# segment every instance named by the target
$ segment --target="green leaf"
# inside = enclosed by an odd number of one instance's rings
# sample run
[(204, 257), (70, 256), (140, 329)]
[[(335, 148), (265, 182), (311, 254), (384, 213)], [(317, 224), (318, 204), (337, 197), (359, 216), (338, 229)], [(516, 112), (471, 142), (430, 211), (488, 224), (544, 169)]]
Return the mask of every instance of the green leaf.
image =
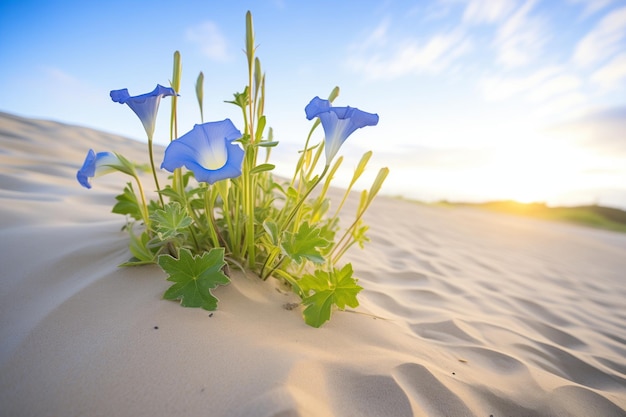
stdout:
[(172, 201), (182, 202), (184, 201), (184, 197), (175, 190), (169, 185), (167, 185), (158, 192), (163, 196), (167, 197)]
[(266, 118), (265, 116), (261, 116), (258, 121), (256, 128), (255, 142), (260, 142), (262, 137), (263, 131), (266, 125)]
[(267, 163), (263, 164), (261, 164), (253, 168), (250, 172), (251, 175), (256, 174), (267, 171), (272, 171), (275, 167), (275, 165)]
[(262, 141), (257, 144), (260, 147), (275, 147), (280, 143), (277, 141)]
[(148, 233), (144, 231), (139, 237), (130, 231), (130, 239), (129, 250), (134, 257), (119, 266), (136, 266), (155, 263), (156, 255), (149, 247), (150, 237)]
[(339, 96), (340, 90), (339, 86), (335, 86), (329, 95), (328, 99), (331, 103)]
[(370, 242), (370, 240), (366, 233), (369, 229), (369, 226), (364, 224), (361, 219), (359, 219), (356, 226), (352, 232), (352, 235), (354, 242), (358, 243), (359, 247), (363, 250), (365, 242)]
[[(173, 76), (170, 84), (173, 89), (178, 93), (180, 92), (180, 86), (181, 82), (182, 70), (181, 55), (179, 51), (175, 51), (173, 55)], [(176, 96), (171, 97), (175, 98)]]
[(153, 222), (153, 226), (158, 235), (161, 240), (167, 240), (175, 237), (183, 233), (185, 229), (191, 225), (192, 219), (178, 202), (173, 202), (168, 204), (162, 209), (157, 210), (149, 217)]
[(201, 115), (201, 119), (203, 122), (203, 93), (204, 77), (203, 72), (200, 72), (196, 81), (195, 89), (197, 100), (198, 102)]
[(125, 215), (129, 215), (133, 218), (139, 221), (143, 219), (140, 204), (134, 191), (131, 183), (129, 182), (124, 189), (122, 194), (115, 197), (118, 202), (114, 205), (112, 211), (113, 213)]
[(367, 205), (369, 205), (380, 190), (382, 185), (389, 173), (389, 169), (385, 167), (380, 169), (378, 174), (371, 188), (369, 193)]
[(270, 241), (274, 246), (278, 246), (279, 234), (278, 226), (275, 222), (268, 220), (267, 220), (263, 222), (263, 227), (270, 239)]
[(328, 246), (330, 242), (320, 236), (321, 229), (309, 226), (308, 222), (304, 222), (300, 226), (296, 234), (286, 231), (283, 234), (283, 241), (280, 246), (284, 254), (298, 264), (302, 263), (304, 258), (316, 263), (323, 263), (324, 259), (318, 249)]
[(339, 309), (344, 310), (347, 306), (355, 308), (359, 305), (357, 295), (362, 289), (357, 283), (356, 279), (352, 277), (353, 271), (351, 264), (347, 264), (340, 270), (333, 268), (333, 272), (316, 271), (314, 275), (307, 274), (297, 283), (305, 296), (303, 299), (303, 303), (306, 307), (303, 313), (306, 323), (311, 326), (315, 327), (319, 327), (331, 318), (332, 306), (336, 305)]
[(245, 52), (247, 57), (249, 65), (251, 68), (254, 55), (255, 48), (254, 47), (254, 33), (252, 15), (249, 10), (246, 14), (246, 48)]
[(176, 282), (165, 293), (163, 297), (169, 300), (180, 300), (183, 307), (200, 307), (211, 312), (217, 308), (218, 299), (212, 295), (210, 290), (220, 285), (226, 285), (231, 281), (221, 270), (226, 265), (223, 248), (214, 248), (200, 256), (193, 256), (189, 250), (182, 248), (178, 260), (169, 255), (160, 255), (157, 262), (169, 276), (166, 280)]

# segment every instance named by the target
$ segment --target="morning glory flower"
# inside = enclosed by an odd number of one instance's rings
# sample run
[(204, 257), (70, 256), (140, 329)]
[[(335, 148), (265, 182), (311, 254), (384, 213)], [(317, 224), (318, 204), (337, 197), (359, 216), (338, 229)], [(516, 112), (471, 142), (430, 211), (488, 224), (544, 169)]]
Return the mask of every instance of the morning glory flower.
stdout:
[(119, 165), (120, 161), (116, 155), (110, 152), (100, 152), (96, 154), (92, 149), (90, 149), (80, 170), (78, 170), (76, 176), (79, 183), (84, 187), (90, 189), (91, 185), (88, 179), (94, 177), (113, 172), (117, 170), (111, 166), (115, 165)]
[(151, 92), (136, 96), (130, 96), (127, 89), (115, 90), (111, 91), (110, 95), (113, 101), (123, 104), (127, 104), (136, 114), (140, 119), (149, 138), (152, 139), (154, 132), (156, 118), (161, 97), (176, 95), (176, 92), (171, 88), (162, 86), (157, 84), (156, 88)]
[(377, 124), (379, 120), (379, 115), (368, 113), (352, 107), (332, 107), (329, 101), (315, 97), (311, 101), (305, 108), (305, 112), (308, 120), (319, 117), (325, 133), (325, 143), (326, 165), (329, 165), (341, 146), (345, 141), (356, 129), (368, 126), (373, 126)]
[(222, 121), (196, 124), (192, 130), (169, 144), (165, 151), (164, 159), (161, 167), (171, 172), (180, 167), (184, 166), (193, 172), (195, 177), (199, 181), (211, 184), (224, 179), (238, 177), (241, 173), (241, 167), (244, 155), (244, 151), (236, 144), (231, 143), (243, 136), (228, 118)]

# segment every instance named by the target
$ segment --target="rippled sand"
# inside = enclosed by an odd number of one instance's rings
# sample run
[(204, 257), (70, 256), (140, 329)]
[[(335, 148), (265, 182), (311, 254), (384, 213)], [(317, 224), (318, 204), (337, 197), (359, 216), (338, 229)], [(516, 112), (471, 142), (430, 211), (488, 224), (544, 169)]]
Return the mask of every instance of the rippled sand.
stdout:
[(300, 318), (301, 311), (282, 307), (297, 298), (253, 277), (236, 273), (230, 286), (218, 289), (219, 310), (212, 314), (160, 299), (168, 284), (158, 267), (118, 268), (129, 256), (123, 218), (109, 211), (127, 179), (117, 173), (96, 179), (92, 191), (81, 188), (73, 178), (88, 149), (117, 151), (136, 161), (145, 160), (145, 145), (88, 129), (0, 114), (0, 415), (5, 416), (440, 416), (625, 416), (626, 401), (626, 235), (469, 209), (431, 207), (380, 197), (367, 215), (372, 243), (347, 255), (364, 289), (357, 313), (337, 313), (323, 329), (308, 328)]

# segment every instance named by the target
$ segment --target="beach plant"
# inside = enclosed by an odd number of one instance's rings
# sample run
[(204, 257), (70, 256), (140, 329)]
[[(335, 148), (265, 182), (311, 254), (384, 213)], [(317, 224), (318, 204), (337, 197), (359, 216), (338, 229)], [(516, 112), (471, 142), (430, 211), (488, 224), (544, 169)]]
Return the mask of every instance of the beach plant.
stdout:
[[(147, 134), (150, 167), (157, 199), (148, 201), (136, 165), (117, 153), (88, 151), (84, 164), (77, 173), (78, 183), (91, 189), (90, 178), (116, 171), (132, 176), (134, 182), (127, 182), (112, 211), (126, 216), (131, 257), (123, 266), (158, 264), (173, 284), (164, 294), (164, 299), (179, 300), (183, 306), (215, 310), (219, 301), (211, 291), (230, 282), (230, 269), (236, 268), (265, 280), (271, 277), (279, 280), (300, 298), (305, 323), (317, 328), (329, 320), (334, 309), (357, 308), (360, 286), (350, 263), (341, 265), (341, 259), (348, 249), (355, 245), (362, 247), (368, 241), (363, 216), (382, 186), (389, 170), (382, 167), (370, 188), (362, 191), (353, 220), (341, 223), (345, 203), (372, 156), (372, 151), (363, 154), (337, 206), (333, 208), (328, 194), (331, 183), (343, 160), (339, 153), (342, 145), (357, 129), (378, 124), (379, 116), (351, 107), (336, 107), (332, 105), (339, 93), (337, 86), (325, 100), (315, 96), (304, 108), (304, 116), (313, 122), (290, 179), (274, 176), (270, 152), (278, 145), (264, 113), (265, 77), (256, 50), (252, 16), (249, 11), (246, 15), (245, 53), (248, 77), (243, 89), (226, 102), (238, 107), (241, 112), (240, 130), (230, 119), (204, 122), (203, 101), (204, 73), (198, 75), (195, 90), (200, 110), (200, 122), (185, 134), (178, 136), (178, 102), (182, 69), (180, 52), (174, 52), (174, 68), (170, 87), (157, 86), (151, 93), (131, 97), (127, 89), (110, 91), (111, 100), (129, 106), (141, 120)], [(159, 168), (154, 164), (153, 139), (159, 103), (164, 97), (171, 97), (170, 140)], [(159, 183), (159, 170), (169, 172), (169, 181), (163, 188)], [(321, 123), (323, 130), (322, 139), (316, 139), (315, 132)]]

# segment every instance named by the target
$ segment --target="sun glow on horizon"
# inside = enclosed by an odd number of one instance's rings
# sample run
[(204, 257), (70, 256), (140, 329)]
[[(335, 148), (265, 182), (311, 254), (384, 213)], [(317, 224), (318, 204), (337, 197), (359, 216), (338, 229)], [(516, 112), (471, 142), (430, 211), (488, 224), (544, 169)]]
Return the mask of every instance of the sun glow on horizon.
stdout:
[(484, 193), (501, 199), (514, 200), (522, 203), (541, 202), (557, 202), (566, 194), (573, 190), (584, 181), (582, 174), (586, 166), (590, 164), (589, 156), (571, 144), (548, 135), (528, 132), (524, 133), (525, 139), (504, 143), (495, 151), (492, 161), (484, 167), (483, 171), (485, 178)]

